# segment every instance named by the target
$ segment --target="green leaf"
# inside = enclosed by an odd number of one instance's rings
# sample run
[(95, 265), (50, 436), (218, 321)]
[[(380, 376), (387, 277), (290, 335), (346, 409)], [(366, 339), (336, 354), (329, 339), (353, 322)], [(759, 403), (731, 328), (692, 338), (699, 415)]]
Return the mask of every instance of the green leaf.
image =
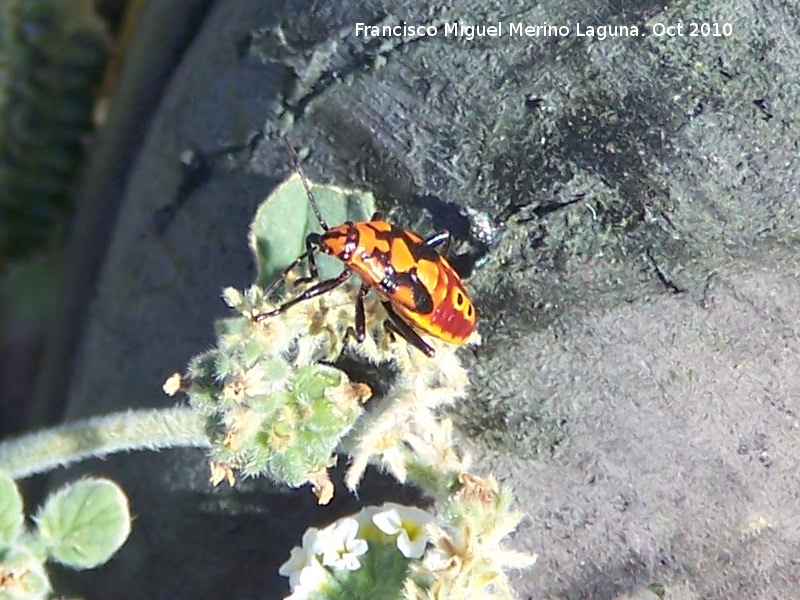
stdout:
[(22, 532), (24, 519), (22, 498), (14, 481), (9, 476), (4, 473), (0, 472), (0, 548), (11, 546)]
[(39, 536), (53, 559), (74, 569), (84, 569), (93, 568), (108, 561), (124, 542), (130, 533), (130, 515), (127, 497), (116, 483), (103, 479), (87, 479), (66, 486), (48, 498), (36, 518)]
[[(309, 233), (323, 231), (313, 211), (300, 177), (295, 174), (278, 186), (260, 206), (251, 225), (250, 236), (250, 245), (255, 257), (258, 271), (256, 284), (264, 288), (280, 275), (281, 271), (305, 251), (305, 239)], [(347, 221), (364, 221), (369, 219), (374, 211), (374, 199), (370, 193), (356, 190), (349, 190), (332, 186), (311, 184), (312, 192), (324, 219), (332, 227)], [(320, 256), (318, 262), (321, 278), (335, 277), (342, 269), (341, 262), (330, 257)]]

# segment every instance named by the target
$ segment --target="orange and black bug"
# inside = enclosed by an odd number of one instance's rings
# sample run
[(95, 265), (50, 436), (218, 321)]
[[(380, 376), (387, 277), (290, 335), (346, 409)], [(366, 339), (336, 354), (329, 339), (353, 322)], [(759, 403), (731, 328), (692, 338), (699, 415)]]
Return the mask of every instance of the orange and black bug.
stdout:
[(330, 227), (321, 215), (307, 180), (300, 167), (298, 156), (291, 144), (286, 140), (296, 170), (300, 176), (310, 203), (324, 232), (309, 234), (306, 239), (306, 250), (284, 270), (280, 277), (267, 288), (267, 294), (293, 269), (304, 259), (308, 258), (310, 277), (299, 281), (308, 281), (319, 278), (314, 253), (321, 252), (336, 257), (345, 265), (342, 274), (319, 282), (272, 311), (258, 315), (259, 321), (281, 313), (296, 304), (328, 292), (347, 281), (354, 272), (361, 278), (362, 284), (356, 297), (355, 316), (356, 340), (363, 341), (366, 333), (364, 298), (369, 289), (377, 292), (388, 315), (390, 328), (428, 356), (434, 356), (434, 349), (421, 338), (415, 329), (454, 344), (464, 344), (476, 328), (477, 312), (458, 275), (446, 258), (435, 250), (438, 246), (449, 247), (450, 233), (444, 230), (425, 239), (410, 231), (395, 226), (384, 220), (381, 212), (375, 212), (370, 221), (358, 222), (348, 221), (338, 226)]

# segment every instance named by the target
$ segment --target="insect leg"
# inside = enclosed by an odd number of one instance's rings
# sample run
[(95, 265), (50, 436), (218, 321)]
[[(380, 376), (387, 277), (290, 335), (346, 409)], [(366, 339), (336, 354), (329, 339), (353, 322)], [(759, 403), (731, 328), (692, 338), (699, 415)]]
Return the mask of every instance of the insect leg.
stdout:
[(362, 284), (357, 295), (356, 300), (355, 325), (356, 340), (359, 342), (363, 342), (366, 334), (366, 323), (364, 302), (364, 298), (369, 289), (368, 285)]
[(429, 237), (425, 241), (425, 243), (428, 247), (435, 248), (441, 245), (445, 246), (441, 250), (440, 254), (447, 255), (452, 241), (451, 235), (448, 230), (442, 230), (437, 233)]
[(281, 313), (293, 306), (299, 303), (313, 298), (330, 291), (342, 284), (348, 279), (351, 273), (347, 268), (341, 274), (336, 277), (319, 282), (296, 297), (286, 302), (274, 310), (259, 315), (254, 319), (259, 322), (265, 319)]
[(433, 357), (435, 353), (432, 347), (425, 342), (412, 328), (395, 313), (390, 302), (382, 302), (390, 319), (386, 324), (410, 344), (421, 351), (429, 357)]
[(366, 334), (366, 323), (364, 303), (364, 297), (369, 290), (369, 287), (364, 284), (362, 284), (357, 295), (356, 300), (355, 325), (355, 329), (352, 327), (348, 327), (345, 333), (345, 345), (351, 336), (356, 339), (356, 341), (360, 343), (364, 341)]
[(279, 276), (274, 279), (264, 290), (264, 294), (268, 297), (269, 295), (277, 286), (301, 261), (307, 257), (309, 258), (310, 263), (313, 262), (313, 250), (309, 248), (299, 256), (282, 271)]
[(319, 275), (314, 253), (320, 246), (320, 235), (312, 233), (306, 239), (306, 252), (303, 254), (308, 257), (310, 276), (299, 278), (295, 281), (295, 285), (306, 283), (313, 280), (318, 279)]

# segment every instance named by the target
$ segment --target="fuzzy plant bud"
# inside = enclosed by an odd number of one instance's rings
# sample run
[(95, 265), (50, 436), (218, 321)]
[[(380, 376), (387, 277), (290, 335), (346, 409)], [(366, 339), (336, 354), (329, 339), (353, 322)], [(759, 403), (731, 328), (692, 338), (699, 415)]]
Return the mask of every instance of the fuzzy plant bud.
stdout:
[(32, 552), (23, 547), (13, 547), (0, 550), (0, 597), (4, 600), (43, 600), (50, 598), (51, 586), (45, 570), (44, 562)]
[(205, 417), (212, 444), (210, 456), (216, 470), (215, 481), (232, 480), (234, 469), (246, 476), (265, 476), (294, 488), (311, 482), (320, 499), (329, 500), (332, 494), (330, 486), (320, 484), (328, 480), (326, 473), (339, 442), (363, 413), (363, 403), (371, 394), (369, 387), (362, 384), (352, 384), (343, 372), (312, 360), (301, 360), (293, 340), (302, 334), (303, 328), (291, 327), (278, 316), (266, 324), (254, 318), (269, 307), (260, 288), (253, 287), (243, 293), (228, 289), (222, 295), (236, 314), (217, 323), (218, 342), (216, 347), (194, 358), (190, 363), (187, 375), (181, 379), (182, 387), (189, 396), (190, 404)]
[(510, 585), (506, 570), (527, 568), (534, 564), (538, 557), (504, 547), (503, 540), (516, 529), (524, 515), (510, 509), (511, 497), (508, 491), (498, 490), (496, 482), (491, 478), (484, 478), (462, 473), (457, 487), (449, 500), (445, 502), (439, 519), (427, 527), (432, 546), (415, 570), (421, 581), (428, 582), (423, 586), (411, 580), (406, 589), (406, 599), (419, 600), (458, 598), (479, 598), (489, 600), (511, 600), (516, 597)]
[(245, 356), (241, 345), (226, 353), (220, 349), (210, 351), (210, 356), (198, 357), (190, 371), (191, 381), (188, 390), (190, 401), (207, 419), (212, 442), (211, 458), (214, 462), (230, 466), (248, 476), (264, 475), (295, 488), (314, 479), (328, 467), (337, 445), (363, 411), (362, 401), (369, 397), (369, 389), (361, 384), (352, 385), (342, 372), (325, 365), (311, 364), (299, 368), (280, 357), (263, 355), (254, 361)]

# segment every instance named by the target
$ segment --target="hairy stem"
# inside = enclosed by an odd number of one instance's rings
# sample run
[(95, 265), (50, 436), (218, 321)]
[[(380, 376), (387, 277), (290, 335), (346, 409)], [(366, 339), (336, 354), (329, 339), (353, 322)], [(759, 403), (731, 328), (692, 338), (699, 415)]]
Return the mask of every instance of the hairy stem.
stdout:
[(120, 451), (155, 450), (179, 447), (209, 447), (209, 441), (204, 429), (203, 419), (188, 407), (176, 407), (167, 409), (129, 411), (92, 418), (25, 435), (0, 443), (0, 469), (16, 480), (47, 471), (59, 466), (65, 466), (89, 458), (103, 457)]

